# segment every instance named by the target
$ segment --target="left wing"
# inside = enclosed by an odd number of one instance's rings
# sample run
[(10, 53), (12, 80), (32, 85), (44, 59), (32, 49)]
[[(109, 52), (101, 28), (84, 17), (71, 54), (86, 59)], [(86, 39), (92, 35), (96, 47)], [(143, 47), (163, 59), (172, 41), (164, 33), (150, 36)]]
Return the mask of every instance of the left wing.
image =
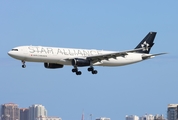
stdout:
[(111, 53), (98, 55), (90, 56), (86, 57), (86, 59), (87, 59), (93, 62), (93, 63), (102, 61), (103, 60), (107, 60), (111, 58), (117, 59), (115, 58), (120, 56), (125, 57), (123, 56), (128, 55), (128, 53), (133, 52), (140, 51), (138, 50), (142, 50), (145, 48), (138, 48), (138, 49), (123, 51), (119, 52), (115, 52)]
[[(92, 63), (99, 62), (102, 60), (107, 60), (111, 58), (115, 58), (116, 60), (116, 57), (123, 56), (124, 58), (125, 55), (129, 55), (127, 53), (131, 52), (135, 52), (140, 50), (144, 50), (144, 48), (136, 48), (138, 49), (129, 50), (120, 52), (116, 52), (104, 54), (97, 55), (87, 56), (88, 57), (80, 56), (76, 58), (78, 58), (90, 60)], [(77, 57), (73, 58), (75, 57), (71, 57), (69, 58), (64, 59), (70, 61), (71, 61)]]

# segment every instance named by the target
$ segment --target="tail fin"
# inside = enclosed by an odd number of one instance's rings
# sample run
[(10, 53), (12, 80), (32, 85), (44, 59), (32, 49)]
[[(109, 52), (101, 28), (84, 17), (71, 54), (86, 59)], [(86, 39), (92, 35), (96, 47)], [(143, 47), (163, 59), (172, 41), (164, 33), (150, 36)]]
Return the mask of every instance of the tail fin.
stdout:
[(140, 48), (145, 48), (142, 50), (136, 51), (139, 53), (144, 53), (149, 54), (150, 51), (152, 46), (154, 45), (154, 41), (156, 34), (156, 32), (149, 32), (145, 37), (137, 46), (135, 49)]

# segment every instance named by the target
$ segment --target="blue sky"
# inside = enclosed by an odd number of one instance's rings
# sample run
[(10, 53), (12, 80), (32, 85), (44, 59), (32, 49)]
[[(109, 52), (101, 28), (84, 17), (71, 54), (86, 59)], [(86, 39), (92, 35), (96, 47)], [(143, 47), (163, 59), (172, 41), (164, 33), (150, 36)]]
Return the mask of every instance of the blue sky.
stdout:
[[(90, 120), (90, 114), (93, 114), (93, 119), (100, 117), (109, 117), (113, 120), (121, 120), (125, 119), (125, 115), (136, 115), (141, 116), (146, 113), (151, 114), (163, 114), (166, 118), (166, 111), (168, 103), (178, 103), (178, 96), (176, 95), (178, 82), (177, 79), (178, 76), (177, 71), (178, 66), (177, 62), (178, 58), (177, 52), (178, 36), (177, 38), (178, 28), (178, 22), (177, 7), (178, 1), (157, 1), (153, 0), (145, 1), (136, 0), (132, 1), (107, 0), (73, 1), (49, 1), (45, 0), (31, 1), (1, 1), (0, 3), (0, 45), (1, 49), (0, 64), (1, 84), (0, 91), (1, 95), (0, 104), (11, 102), (19, 104), (19, 107), (27, 107), (33, 104), (41, 104), (45, 106), (48, 111), (48, 116), (58, 116), (65, 120), (76, 119), (81, 119), (82, 113), (84, 111), (85, 120)], [(150, 53), (168, 52), (169, 54), (139, 63), (122, 67), (96, 67), (99, 73), (97, 75), (93, 75), (87, 72), (86, 68), (80, 68), (83, 72), (82, 76), (77, 76), (71, 72), (72, 67), (66, 65), (63, 69), (51, 70), (45, 69), (42, 63), (26, 63), (26, 69), (22, 69), (20, 61), (10, 58), (6, 53), (14, 47), (24, 45), (33, 45), (63, 47), (84, 48), (111, 50), (126, 50), (133, 49), (145, 36), (150, 31), (156, 31), (157, 35), (155, 40), (155, 44)]]

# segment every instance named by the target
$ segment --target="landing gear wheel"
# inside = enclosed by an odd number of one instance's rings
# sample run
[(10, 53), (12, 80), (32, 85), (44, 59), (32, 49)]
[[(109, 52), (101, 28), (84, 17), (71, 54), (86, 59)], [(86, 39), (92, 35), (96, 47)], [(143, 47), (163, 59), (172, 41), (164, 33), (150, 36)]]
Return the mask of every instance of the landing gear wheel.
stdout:
[(72, 68), (72, 72), (77, 72), (77, 69), (74, 68), (73, 70)]
[(22, 60), (22, 68), (25, 68), (26, 67), (25, 62), (26, 61)]
[(96, 69), (95, 71), (93, 66), (90, 66), (88, 69), (88, 71), (92, 73), (93, 74), (97, 74), (98, 73)]
[(97, 74), (98, 73), (97, 70), (93, 70), (92, 73), (93, 74)]
[(26, 65), (22, 65), (22, 68), (26, 68)]
[(75, 66), (74, 67), (72, 70), (73, 73), (76, 73), (76, 75), (81, 75), (82, 73), (82, 72), (77, 70), (79, 69)]
[(89, 72), (94, 70), (94, 68), (93, 67), (89, 67), (88, 70)]
[(80, 71), (76, 72), (76, 75), (81, 75), (82, 73), (83, 72)]

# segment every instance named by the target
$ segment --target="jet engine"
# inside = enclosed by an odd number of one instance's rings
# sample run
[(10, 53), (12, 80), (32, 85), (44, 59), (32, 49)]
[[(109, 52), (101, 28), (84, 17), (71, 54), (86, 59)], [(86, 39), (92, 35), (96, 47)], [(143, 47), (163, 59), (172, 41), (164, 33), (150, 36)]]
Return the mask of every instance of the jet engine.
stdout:
[(75, 66), (81, 67), (86, 66), (90, 66), (90, 60), (78, 58), (76, 58), (72, 60), (72, 65)]
[(59, 68), (63, 68), (64, 65), (53, 63), (44, 63), (44, 67), (46, 68), (53, 69)]

